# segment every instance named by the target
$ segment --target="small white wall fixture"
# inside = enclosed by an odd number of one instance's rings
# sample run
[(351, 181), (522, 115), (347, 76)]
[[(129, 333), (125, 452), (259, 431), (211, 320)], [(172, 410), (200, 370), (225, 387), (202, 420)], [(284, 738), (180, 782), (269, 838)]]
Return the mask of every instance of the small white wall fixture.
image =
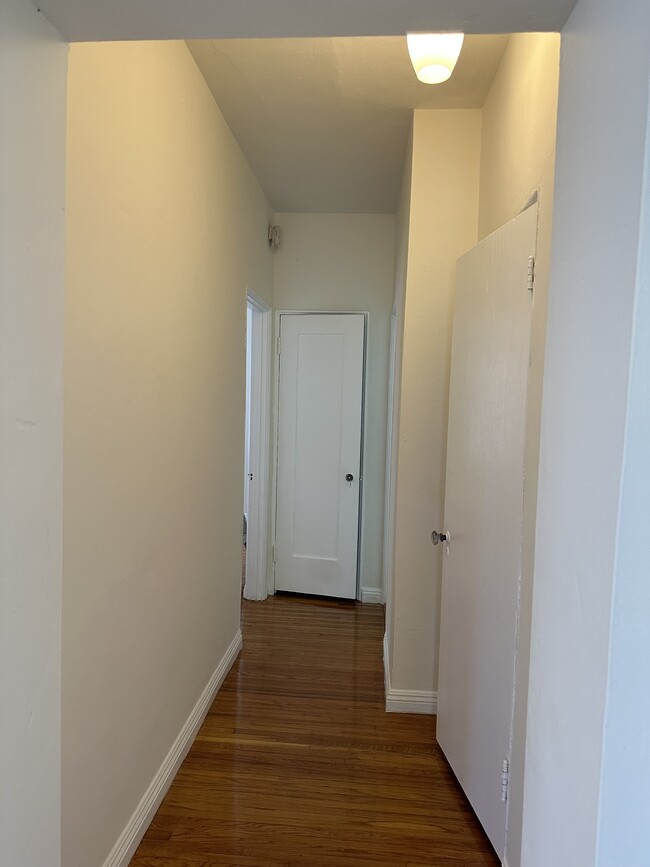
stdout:
[(249, 463), (246, 576), (244, 588), (244, 599), (263, 601), (269, 593), (269, 517), (270, 437), (271, 400), (271, 361), (272, 315), (270, 306), (247, 287), (246, 301), (252, 312), (250, 394), (247, 398), (250, 406), (249, 428), (250, 432)]

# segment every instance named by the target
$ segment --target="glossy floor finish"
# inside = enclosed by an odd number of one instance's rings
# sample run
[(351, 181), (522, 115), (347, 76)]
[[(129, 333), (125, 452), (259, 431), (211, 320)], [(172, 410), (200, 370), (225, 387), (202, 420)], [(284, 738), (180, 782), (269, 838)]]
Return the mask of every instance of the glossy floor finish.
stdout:
[(220, 691), (191, 750), (131, 863), (132, 867), (343, 867), (425, 867), (499, 864), (434, 740), (434, 717), (385, 713), (382, 663), (383, 607), (276, 595), (263, 602), (243, 602), (244, 649)]

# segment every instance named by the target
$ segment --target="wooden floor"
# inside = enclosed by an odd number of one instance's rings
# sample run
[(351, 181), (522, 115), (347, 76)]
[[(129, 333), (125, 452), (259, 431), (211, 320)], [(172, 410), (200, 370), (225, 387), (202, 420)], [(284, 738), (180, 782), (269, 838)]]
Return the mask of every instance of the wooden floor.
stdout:
[(383, 607), (278, 596), (263, 602), (243, 602), (244, 649), (220, 691), (191, 750), (131, 863), (132, 867), (294, 867), (368, 867), (375, 864), (396, 867), (494, 865), (499, 864), (435, 742), (433, 717), (384, 713), (382, 653)]

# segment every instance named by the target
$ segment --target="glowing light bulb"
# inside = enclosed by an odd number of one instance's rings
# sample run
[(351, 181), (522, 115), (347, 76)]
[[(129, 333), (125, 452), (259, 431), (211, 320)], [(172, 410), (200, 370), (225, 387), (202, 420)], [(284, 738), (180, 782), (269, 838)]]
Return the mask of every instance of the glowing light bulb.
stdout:
[(407, 34), (407, 45), (412, 64), (419, 80), (427, 84), (439, 84), (450, 78), (457, 61), (463, 44), (464, 33), (440, 33), (424, 34)]

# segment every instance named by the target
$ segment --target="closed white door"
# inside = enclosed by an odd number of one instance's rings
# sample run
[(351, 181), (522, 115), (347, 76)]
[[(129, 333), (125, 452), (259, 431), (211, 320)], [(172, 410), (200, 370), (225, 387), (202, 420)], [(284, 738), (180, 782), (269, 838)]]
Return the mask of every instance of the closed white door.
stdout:
[(365, 318), (362, 314), (283, 314), (280, 318), (280, 353), (275, 580), (276, 590), (349, 598), (356, 598), (357, 579)]
[(521, 579), (525, 428), (533, 296), (529, 274), (536, 245), (537, 213), (536, 204), (480, 243), (458, 261), (453, 336), (444, 529), (450, 531), (450, 545), (442, 544), (443, 572), (437, 737), (443, 750), (499, 856), (504, 855), (507, 808), (503, 761), (510, 761), (519, 588)]

